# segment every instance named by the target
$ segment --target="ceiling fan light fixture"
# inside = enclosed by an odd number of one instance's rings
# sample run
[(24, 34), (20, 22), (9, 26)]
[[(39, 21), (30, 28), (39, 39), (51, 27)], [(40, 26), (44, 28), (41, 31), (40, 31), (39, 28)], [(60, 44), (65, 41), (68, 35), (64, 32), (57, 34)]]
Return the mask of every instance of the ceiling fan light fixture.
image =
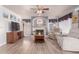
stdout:
[(36, 14), (37, 13), (38, 14), (42, 14), (42, 10), (37, 10)]

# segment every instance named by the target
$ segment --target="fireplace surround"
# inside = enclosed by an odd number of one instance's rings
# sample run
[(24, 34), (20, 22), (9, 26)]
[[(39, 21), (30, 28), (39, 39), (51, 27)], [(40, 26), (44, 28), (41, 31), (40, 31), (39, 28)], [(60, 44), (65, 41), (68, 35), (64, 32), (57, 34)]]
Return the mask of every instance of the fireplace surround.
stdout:
[[(48, 33), (48, 20), (47, 16), (32, 16), (32, 22), (31, 20), (32, 24), (32, 35), (40, 34), (45, 35)], [(41, 33), (38, 33), (39, 32)]]

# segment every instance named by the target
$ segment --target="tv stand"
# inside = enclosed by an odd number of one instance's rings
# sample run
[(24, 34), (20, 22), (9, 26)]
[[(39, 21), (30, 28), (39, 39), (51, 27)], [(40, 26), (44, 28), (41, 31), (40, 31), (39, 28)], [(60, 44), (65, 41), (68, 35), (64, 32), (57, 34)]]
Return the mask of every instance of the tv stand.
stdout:
[(7, 43), (14, 43), (18, 40), (24, 37), (23, 32), (24, 31), (15, 32), (17, 31), (13, 31), (11, 32), (7, 32)]

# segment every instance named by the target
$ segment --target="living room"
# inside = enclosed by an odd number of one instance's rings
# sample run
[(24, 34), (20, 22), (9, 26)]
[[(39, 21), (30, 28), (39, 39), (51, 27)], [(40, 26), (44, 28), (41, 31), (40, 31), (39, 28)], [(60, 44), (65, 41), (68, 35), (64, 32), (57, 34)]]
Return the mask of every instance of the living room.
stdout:
[(74, 53), (78, 53), (79, 49), (79, 45), (78, 47), (79, 41), (78, 33), (79, 25), (78, 23), (79, 19), (78, 21), (79, 11), (79, 6), (77, 5), (1, 5), (0, 8), (0, 20), (1, 18), (0, 23), (0, 53), (5, 54), (5, 53), (8, 54), (8, 53), (11, 54), (18, 54), (16, 53), (23, 54), (41, 54), (39, 53), (44, 54), (58, 54), (69, 53), (73, 54)]

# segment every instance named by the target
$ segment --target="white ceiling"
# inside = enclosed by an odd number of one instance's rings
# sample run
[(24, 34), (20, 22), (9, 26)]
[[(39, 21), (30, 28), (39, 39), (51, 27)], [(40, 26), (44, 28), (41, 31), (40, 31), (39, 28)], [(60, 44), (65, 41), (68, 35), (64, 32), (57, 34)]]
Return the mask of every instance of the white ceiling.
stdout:
[[(46, 15), (50, 17), (48, 18), (54, 18), (59, 17), (65, 14), (70, 12), (71, 11), (76, 7), (78, 6), (76, 5), (42, 5), (47, 8), (48, 6), (49, 10)], [(33, 5), (2, 5), (7, 8), (20, 15), (24, 18), (26, 18), (34, 15), (33, 10), (32, 12), (31, 8), (35, 8), (37, 6)]]

